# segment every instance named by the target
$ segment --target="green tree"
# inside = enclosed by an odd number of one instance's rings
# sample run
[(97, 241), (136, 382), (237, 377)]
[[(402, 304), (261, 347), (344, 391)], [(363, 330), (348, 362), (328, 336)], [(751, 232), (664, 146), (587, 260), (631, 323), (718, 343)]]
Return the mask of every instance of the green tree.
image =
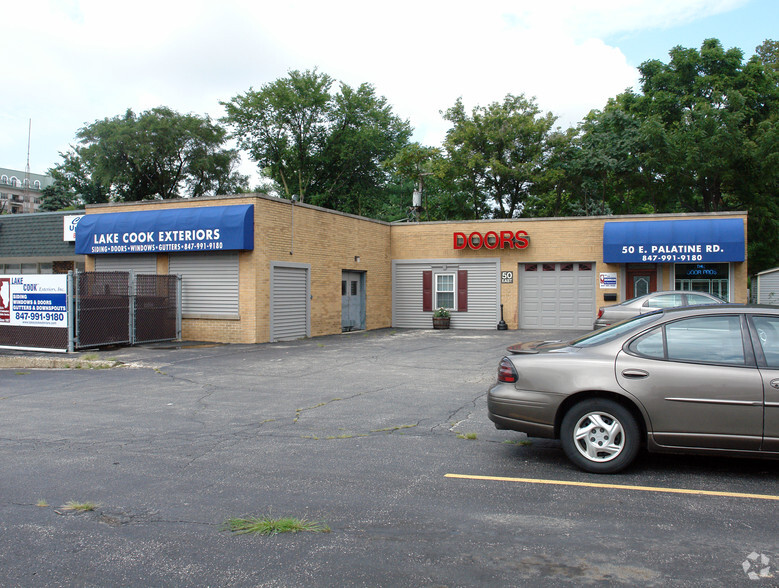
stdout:
[(45, 211), (52, 211), (82, 207), (87, 204), (105, 203), (109, 201), (109, 189), (98, 182), (92, 180), (84, 162), (74, 149), (69, 152), (59, 154), (63, 161), (55, 167), (48, 170), (49, 175), (53, 177), (54, 183), (43, 189), (40, 210)]
[(771, 40), (769, 39), (756, 48), (756, 54), (761, 63), (770, 71), (778, 75), (779, 75), (779, 41)]
[(476, 107), (468, 115), (460, 98), (445, 112), (444, 118), (452, 123), (452, 127), (447, 133), (444, 144), (447, 154), (448, 168), (444, 175), (452, 181), (476, 215), (510, 218), (524, 214), (534, 185), (542, 180), (549, 152), (549, 135), (556, 118), (550, 113), (543, 115), (533, 100), (509, 94), (502, 103), (495, 102), (485, 107)]
[(227, 112), (222, 121), (229, 125), (241, 148), (247, 151), (264, 174), (275, 181), (282, 195), (287, 198), (297, 197), (301, 200), (351, 213), (366, 214), (384, 207), (380, 200), (390, 179), (381, 162), (392, 157), (407, 143), (411, 133), (410, 125), (396, 116), (384, 97), (377, 96), (372, 85), (362, 84), (357, 89), (341, 83), (338, 91), (333, 92), (334, 79), (316, 70), (299, 71), (293, 70), (286, 77), (234, 97), (228, 102), (221, 102)]
[(765, 51), (745, 62), (740, 48), (725, 50), (717, 39), (707, 39), (699, 50), (679, 47), (671, 49), (669, 63), (651, 59), (640, 66), (641, 92), (628, 91), (618, 96), (601, 112), (593, 111), (580, 128), (580, 169), (584, 180), (578, 198), (584, 199), (597, 188), (602, 202), (616, 213), (656, 212), (703, 212), (745, 209), (749, 211), (749, 249), (750, 270), (758, 271), (779, 263), (779, 238), (776, 231), (777, 211), (776, 168), (770, 164), (779, 113), (779, 86), (775, 72), (766, 65), (772, 45), (764, 44)]
[(339, 92), (332, 96), (329, 117), (329, 128), (319, 162), (319, 170), (312, 184), (312, 203), (325, 207), (351, 213), (370, 216), (382, 207), (382, 200), (390, 180), (383, 162), (393, 157), (408, 143), (411, 132), (409, 124), (395, 116), (385, 98), (376, 96), (374, 88), (368, 84), (363, 84), (355, 89), (342, 83)]
[(237, 151), (223, 148), (227, 132), (207, 118), (194, 115), (182, 115), (166, 107), (158, 107), (138, 115), (129, 110), (124, 115), (97, 121), (80, 129), (77, 134), (78, 144), (62, 156), (64, 161), (51, 171), (56, 183), (48, 195), (47, 206), (55, 206), (59, 200), (65, 203), (67, 194), (86, 203), (114, 201), (132, 201), (181, 197), (195, 197), (208, 194), (241, 192), (247, 187), (247, 178), (233, 171), (240, 160)]

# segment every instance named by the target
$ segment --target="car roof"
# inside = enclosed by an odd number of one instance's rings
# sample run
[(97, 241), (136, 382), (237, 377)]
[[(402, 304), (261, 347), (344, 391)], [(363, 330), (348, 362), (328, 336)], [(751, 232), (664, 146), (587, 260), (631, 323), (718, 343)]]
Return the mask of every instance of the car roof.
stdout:
[(665, 290), (663, 291), (658, 291), (649, 293), (640, 297), (641, 298), (651, 297), (653, 296), (671, 294), (698, 294), (709, 297), (714, 298), (718, 298), (710, 293), (705, 292), (701, 292), (690, 290)]
[(779, 306), (760, 304), (748, 304), (727, 303), (721, 304), (701, 305), (669, 308), (658, 311), (666, 315), (671, 315), (692, 316), (700, 314), (731, 314), (735, 312), (751, 314), (774, 314), (779, 315)]

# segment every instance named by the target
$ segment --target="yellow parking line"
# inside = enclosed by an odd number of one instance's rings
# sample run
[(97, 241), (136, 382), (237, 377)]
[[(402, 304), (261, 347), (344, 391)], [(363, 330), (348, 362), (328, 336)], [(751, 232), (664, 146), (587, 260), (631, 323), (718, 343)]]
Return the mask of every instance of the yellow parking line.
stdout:
[(551, 485), (617, 489), (650, 492), (658, 492), (726, 497), (748, 498), (779, 501), (779, 496), (771, 495), (715, 491), (673, 488), (640, 486), (613, 484), (594, 483), (558, 480), (552, 480), (490, 476), (451, 474), (445, 474), (445, 477), (453, 478), (479, 480), (517, 482), (521, 483)]

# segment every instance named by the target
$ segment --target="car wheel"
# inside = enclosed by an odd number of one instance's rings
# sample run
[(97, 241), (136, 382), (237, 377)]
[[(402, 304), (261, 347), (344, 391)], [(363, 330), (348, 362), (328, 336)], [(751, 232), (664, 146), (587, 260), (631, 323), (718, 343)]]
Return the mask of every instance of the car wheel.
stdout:
[(615, 473), (627, 467), (637, 456), (640, 446), (640, 430), (636, 420), (626, 408), (611, 399), (594, 398), (579, 402), (566, 412), (561, 425), (561, 440), (563, 448), (568, 458), (581, 469), (595, 473)]

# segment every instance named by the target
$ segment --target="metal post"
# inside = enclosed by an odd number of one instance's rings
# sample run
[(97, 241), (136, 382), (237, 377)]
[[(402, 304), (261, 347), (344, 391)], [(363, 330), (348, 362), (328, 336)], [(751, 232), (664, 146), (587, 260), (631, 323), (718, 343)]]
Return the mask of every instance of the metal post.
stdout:
[(74, 280), (73, 271), (69, 270), (67, 275), (66, 296), (66, 306), (68, 324), (67, 328), (68, 332), (68, 347), (67, 351), (70, 353), (74, 352), (75, 346), (75, 339), (74, 326), (76, 323), (74, 313)]
[(176, 305), (176, 340), (182, 340), (182, 276), (180, 274), (176, 276), (177, 280)]
[(129, 315), (128, 319), (129, 327), (129, 341), (130, 345), (135, 345), (136, 336), (135, 335), (135, 325), (136, 303), (135, 272), (130, 269), (128, 279), (128, 292), (129, 300), (128, 309)]
[(497, 326), (497, 330), (507, 330), (508, 328), (503, 318), (503, 304), (500, 305), (501, 312), (501, 316), (500, 321)]
[(73, 305), (74, 309), (73, 313), (74, 327), (74, 349), (79, 346), (80, 326), (80, 316), (79, 318), (80, 308), (79, 291), (80, 272), (76, 271), (74, 274), (73, 288)]

